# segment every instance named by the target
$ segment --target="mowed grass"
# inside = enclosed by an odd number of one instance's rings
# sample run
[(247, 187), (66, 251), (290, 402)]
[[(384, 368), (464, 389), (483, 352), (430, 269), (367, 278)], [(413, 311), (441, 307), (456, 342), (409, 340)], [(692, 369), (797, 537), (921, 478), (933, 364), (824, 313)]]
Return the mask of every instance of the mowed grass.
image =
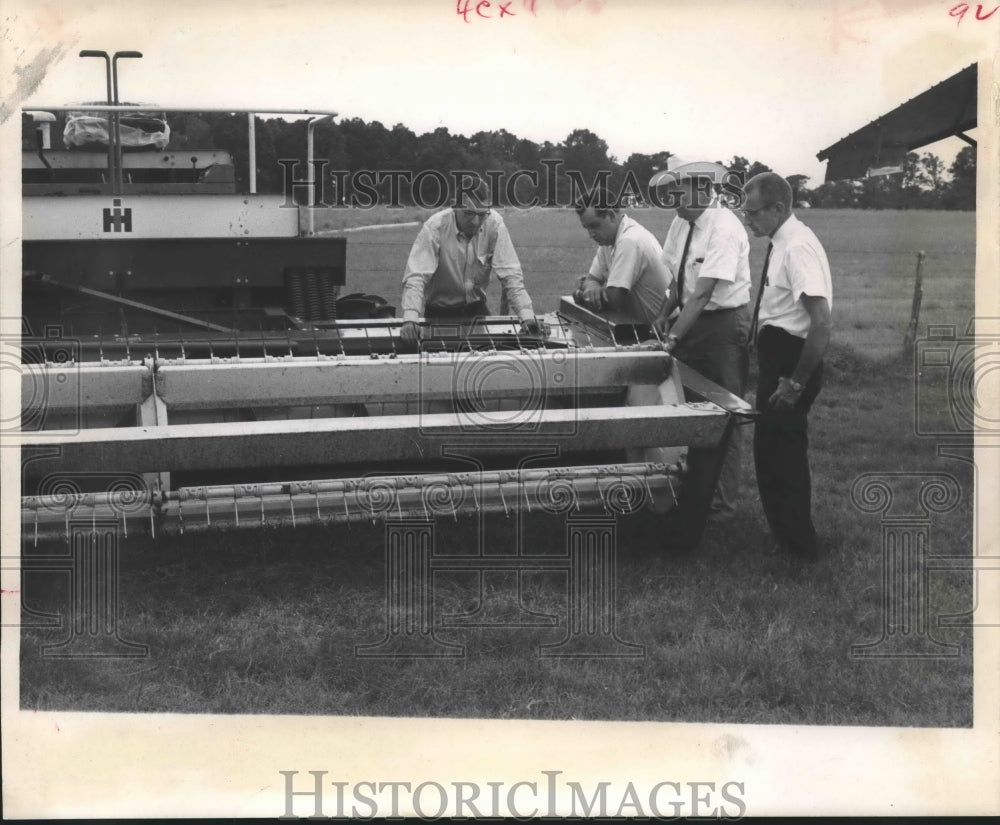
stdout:
[[(432, 603), (437, 640), (465, 649), (455, 658), (370, 658), (356, 655), (356, 646), (377, 643), (387, 634), (385, 531), (380, 524), (202, 534), (152, 542), (130, 538), (123, 544), (119, 632), (125, 640), (150, 645), (146, 659), (58, 660), (41, 655), (41, 645), (64, 639), (68, 629), (21, 631), (21, 702), (27, 709), (267, 713), (934, 726), (969, 726), (972, 722), (972, 633), (967, 627), (938, 627), (937, 618), (971, 611), (975, 597), (970, 573), (932, 571), (925, 606), (935, 640), (955, 646), (955, 657), (858, 658), (851, 649), (880, 639), (887, 621), (882, 580), (883, 526), (880, 512), (865, 512), (851, 499), (852, 486), (865, 473), (891, 474), (898, 507), (918, 514), (919, 474), (951, 475), (961, 492), (954, 506), (931, 519), (931, 553), (969, 556), (972, 542), (972, 475), (969, 463), (937, 456), (936, 439), (915, 436), (913, 360), (893, 356), (905, 330), (912, 288), (911, 241), (928, 253), (923, 323), (966, 325), (972, 310), (971, 214), (814, 212), (803, 214), (827, 245), (834, 268), (837, 336), (828, 356), (826, 385), (810, 417), (815, 520), (830, 554), (819, 564), (802, 564), (774, 552), (761, 512), (748, 449), (744, 451), (743, 494), (735, 521), (710, 525), (695, 555), (666, 553), (658, 522), (643, 514), (618, 519), (615, 618), (618, 639), (645, 648), (640, 658), (558, 658), (539, 655), (566, 637), (569, 596), (564, 572), (485, 573), (435, 572)], [(549, 310), (593, 252), (573, 213), (535, 211), (507, 217), (539, 312)], [(513, 516), (443, 518), (435, 524), (435, 546), (447, 553), (559, 553), (566, 544), (566, 519), (533, 513), (520, 522)], [(348, 249), (352, 288), (393, 296), (415, 227), (353, 235)], [(24, 597), (29, 607), (66, 612), (66, 582), (57, 575), (31, 574)], [(924, 375), (920, 403), (944, 410), (949, 387)], [(491, 627), (455, 628), (444, 617), (474, 611), (482, 599)], [(670, 215), (637, 210), (636, 217), (662, 238)], [(881, 308), (864, 293), (868, 284), (885, 299)], [(950, 289), (931, 288), (932, 279), (948, 277)]]

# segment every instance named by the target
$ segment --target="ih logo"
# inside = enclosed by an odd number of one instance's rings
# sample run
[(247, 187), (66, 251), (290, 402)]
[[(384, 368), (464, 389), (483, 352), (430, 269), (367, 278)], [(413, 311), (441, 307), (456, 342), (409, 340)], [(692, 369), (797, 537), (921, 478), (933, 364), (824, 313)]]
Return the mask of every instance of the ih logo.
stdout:
[(122, 200), (119, 198), (113, 198), (113, 208), (103, 208), (103, 232), (132, 232), (132, 212), (131, 208), (122, 208)]

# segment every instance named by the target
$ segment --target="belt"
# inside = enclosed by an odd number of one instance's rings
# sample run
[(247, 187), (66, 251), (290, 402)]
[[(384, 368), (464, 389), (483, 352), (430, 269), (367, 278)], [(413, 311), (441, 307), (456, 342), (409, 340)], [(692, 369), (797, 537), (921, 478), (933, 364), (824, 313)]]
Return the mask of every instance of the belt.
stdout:
[(700, 314), (702, 315), (707, 314), (721, 313), (728, 312), (733, 312), (744, 308), (748, 306), (748, 304), (744, 304), (736, 307), (726, 307), (709, 310), (703, 309)]

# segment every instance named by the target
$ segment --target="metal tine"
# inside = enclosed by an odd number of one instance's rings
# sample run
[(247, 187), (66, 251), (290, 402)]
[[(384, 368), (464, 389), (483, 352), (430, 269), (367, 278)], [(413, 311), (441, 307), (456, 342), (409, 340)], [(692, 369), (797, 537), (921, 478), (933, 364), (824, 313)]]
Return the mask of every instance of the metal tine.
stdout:
[(614, 328), (611, 323), (610, 319), (605, 319), (608, 329), (608, 334), (616, 350), (620, 350), (622, 345), (618, 342), (614, 332)]
[[(337, 341), (340, 347), (342, 356), (346, 356), (346, 349), (343, 342), (343, 338), (341, 330), (339, 325), (335, 324), (334, 328), (336, 331)], [(391, 337), (391, 331), (390, 334)]]
[(502, 477), (498, 477), (498, 488), (505, 513), (505, 517), (509, 519), (510, 515), (502, 488)]
[(235, 357), (238, 362), (240, 359), (240, 346), (239, 329), (235, 322), (235, 314), (234, 316), (234, 322), (235, 344)]
[(153, 329), (153, 348), (154, 362), (159, 362), (158, 343), (158, 333), (157, 326), (154, 322)]
[(654, 336), (658, 343), (662, 346), (663, 340), (660, 335), (656, 327), (655, 320), (649, 322), (650, 328)]
[(209, 356), (210, 360), (214, 361), (215, 358), (214, 353), (214, 349), (212, 345), (212, 340), (209, 336), (208, 340)]
[(320, 353), (319, 349), (318, 344), (317, 330), (315, 326), (312, 329), (314, 348), (317, 360), (321, 359), (320, 358)]
[(288, 495), (293, 529), (297, 526), (296, 522), (296, 518), (294, 506), (293, 496), (291, 486), (289, 486), (289, 490)]
[(573, 491), (574, 500), (574, 504), (577, 512), (581, 512), (580, 501), (580, 497), (578, 492), (576, 488), (576, 480), (572, 478), (570, 480), (570, 485)]
[(523, 488), (524, 492), (526, 505), (528, 513), (532, 513), (530, 502), (530, 498), (528, 494), (528, 484), (519, 483), (519, 486)]
[(181, 534), (184, 534), (183, 500), (179, 498), (178, 501), (178, 512), (180, 531)]
[(389, 325), (384, 328), (387, 330), (390, 343), (392, 350), (392, 355), (391, 357), (395, 358), (398, 354), (395, 340), (393, 336), (393, 329), (392, 325)]
[(670, 477), (669, 471), (665, 473), (666, 478), (671, 494), (675, 507), (679, 506), (678, 505), (678, 500), (672, 483)]
[(362, 325), (362, 327), (368, 347), (370, 357), (374, 358), (378, 357), (374, 351), (371, 339), (369, 335), (368, 330), (366, 325)]
[(321, 525), (322, 519), (319, 497), (318, 487), (314, 482), (313, 487), (316, 509), (317, 520)]
[(262, 490), (260, 486), (258, 486), (257, 491), (260, 504), (260, 518), (261, 526), (265, 526), (266, 522), (264, 509), (263, 494)]
[(131, 362), (130, 346), (127, 332), (125, 337), (126, 359), (127, 362)]
[(151, 536), (154, 540), (156, 536), (155, 529), (154, 510), (152, 506), (150, 508), (150, 530)]
[(475, 509), (478, 514), (480, 512), (480, 508), (477, 496), (475, 490), (475, 483), (473, 480), (470, 484), (472, 491)]
[[(455, 505), (454, 495), (451, 489), (451, 485), (449, 485), (449, 502), (450, 502), (453, 514), (453, 520), (457, 523), (458, 520), (457, 515), (457, 509)], [(458, 483), (462, 483), (459, 478)]]
[(34, 508), (34, 547), (37, 548), (38, 542), (38, 509), (36, 504)]
[(397, 508), (398, 515), (402, 520), (403, 514), (401, 509), (400, 500), (399, 489), (397, 484), (394, 491), (394, 497)]
[(180, 339), (181, 355), (181, 359), (186, 361), (186, 355), (185, 344), (183, 336), (183, 329), (178, 324), (178, 334)]
[(237, 489), (234, 485), (233, 490), (234, 519), (236, 527), (239, 527), (238, 499)]
[(104, 355), (103, 343), (103, 326), (99, 325), (98, 339), (99, 349), (99, 359), (102, 364), (105, 360)]
[(491, 351), (495, 352), (497, 349), (496, 344), (490, 332), (488, 325), (484, 323), (483, 326), (484, 331), (489, 341), (490, 341)]
[(259, 323), (259, 331), (261, 339), (261, 342), (263, 357), (265, 361), (268, 359), (268, 354), (266, 348), (266, 341), (261, 323)]
[(349, 529), (351, 529), (351, 519), (350, 512), (347, 501), (348, 496), (347, 494), (348, 492), (345, 484), (343, 499), (342, 499), (345, 512), (346, 519)]
[(635, 338), (637, 346), (640, 346), (642, 342), (638, 335), (637, 329), (635, 325), (632, 325), (632, 331)]
[(67, 544), (69, 544), (69, 512), (68, 508), (65, 512), (65, 539)]
[(286, 336), (288, 347), (288, 353), (289, 357), (293, 357), (293, 353), (290, 334), (290, 329), (286, 328)]
[(422, 488), (420, 494), (420, 499), (426, 521), (430, 521), (430, 517), (427, 508), (425, 497)]

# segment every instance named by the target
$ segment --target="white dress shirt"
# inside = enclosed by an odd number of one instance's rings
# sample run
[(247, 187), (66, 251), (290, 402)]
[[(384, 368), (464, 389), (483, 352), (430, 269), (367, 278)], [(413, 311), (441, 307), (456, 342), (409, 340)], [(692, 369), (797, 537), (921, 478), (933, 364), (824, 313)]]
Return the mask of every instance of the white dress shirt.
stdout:
[(770, 239), (773, 245), (767, 271), (767, 281), (761, 301), (759, 327), (770, 326), (781, 328), (795, 336), (805, 338), (810, 328), (811, 318), (805, 306), (799, 299), (803, 295), (825, 298), (832, 310), (832, 284), (830, 266), (825, 252), (814, 232), (792, 214)]
[(717, 283), (703, 311), (741, 307), (749, 302), (751, 284), (749, 262), (749, 242), (747, 232), (741, 220), (729, 208), (713, 205), (705, 210), (691, 227), (689, 222), (678, 217), (670, 225), (663, 248), (663, 258), (669, 273), (669, 281), (671, 285), (677, 280), (683, 251), (689, 230), (694, 232), (684, 270), (684, 292), (680, 302), (687, 305), (695, 291), (697, 279), (701, 277), (716, 279)]

